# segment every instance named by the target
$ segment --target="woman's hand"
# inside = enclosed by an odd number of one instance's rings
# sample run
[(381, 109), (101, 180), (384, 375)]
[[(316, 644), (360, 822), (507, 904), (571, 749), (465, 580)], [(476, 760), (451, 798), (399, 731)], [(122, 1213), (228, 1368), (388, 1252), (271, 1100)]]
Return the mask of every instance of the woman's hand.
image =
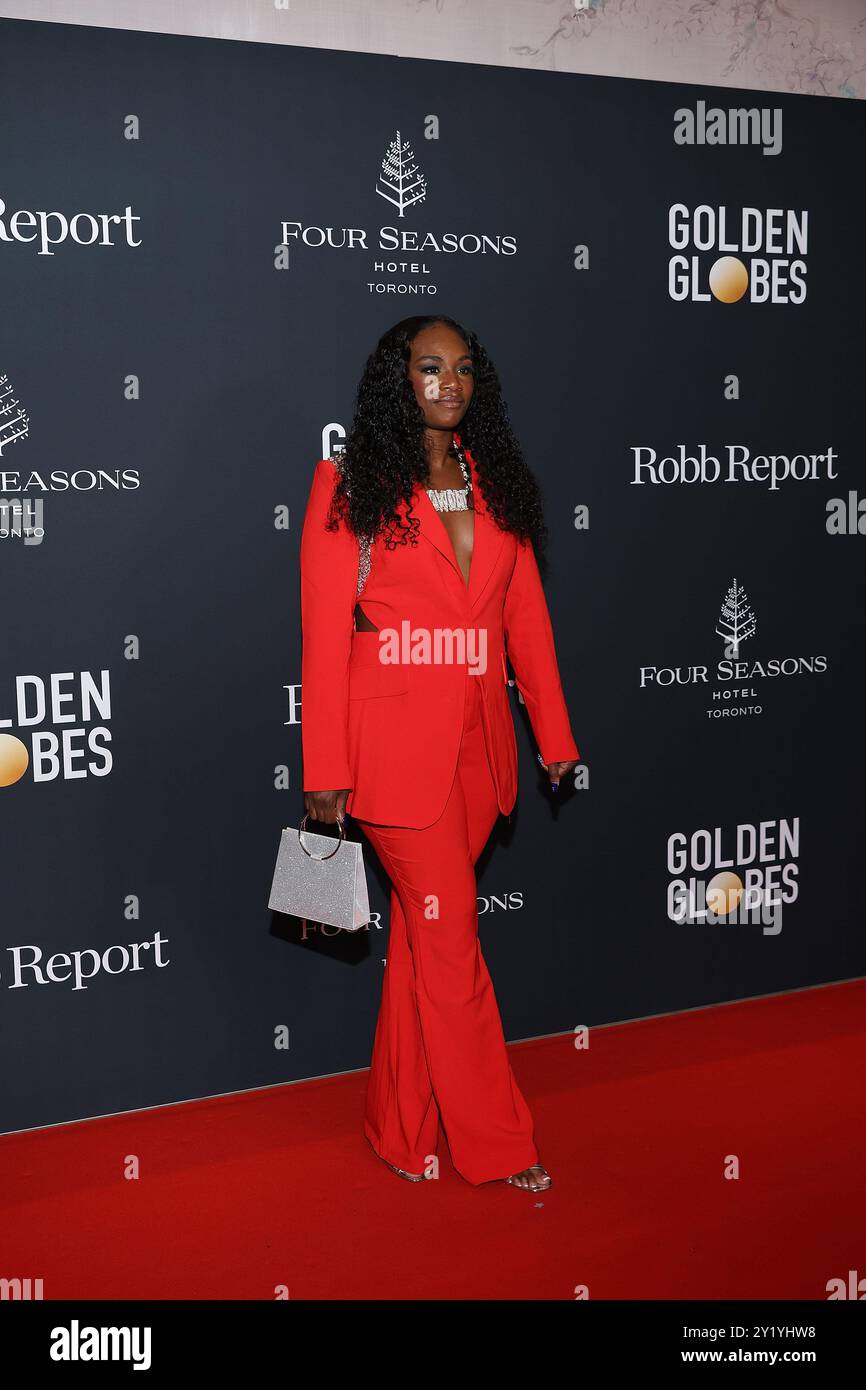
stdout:
[(549, 777), (552, 790), (558, 790), (561, 778), (565, 776), (577, 766), (577, 760), (564, 761), (554, 762), (548, 765), (544, 764), (540, 754), (538, 754), (538, 760), (545, 769)]
[(310, 791), (304, 793), (304, 803), (308, 816), (312, 820), (333, 824), (344, 817), (347, 798), (350, 788), (336, 791)]

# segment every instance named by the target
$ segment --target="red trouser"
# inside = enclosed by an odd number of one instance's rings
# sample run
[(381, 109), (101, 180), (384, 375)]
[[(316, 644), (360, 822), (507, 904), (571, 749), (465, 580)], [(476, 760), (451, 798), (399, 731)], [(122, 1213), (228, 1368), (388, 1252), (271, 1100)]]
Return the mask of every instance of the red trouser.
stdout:
[(357, 820), (393, 883), (386, 965), (367, 1093), (364, 1131), (378, 1156), (407, 1171), (421, 1174), (436, 1151), (440, 1117), (455, 1168), (473, 1186), (522, 1171), (538, 1161), (531, 1114), (511, 1070), (493, 985), (479, 944), (475, 865), (499, 813), (483, 735), (480, 681), (467, 673), (466, 714), (454, 783), (442, 815), (432, 826), (421, 829), (385, 826)]

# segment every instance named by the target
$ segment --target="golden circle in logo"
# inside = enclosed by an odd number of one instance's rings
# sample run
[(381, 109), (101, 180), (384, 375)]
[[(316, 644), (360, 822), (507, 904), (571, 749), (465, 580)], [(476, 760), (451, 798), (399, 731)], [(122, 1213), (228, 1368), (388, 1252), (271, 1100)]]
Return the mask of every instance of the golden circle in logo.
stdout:
[(0, 734), (0, 787), (10, 786), (20, 780), (26, 771), (29, 764), (29, 754), (25, 745), (17, 736), (6, 734)]
[(707, 906), (717, 917), (725, 916), (736, 910), (743, 892), (743, 884), (738, 875), (729, 871), (718, 873), (708, 884), (706, 891), (706, 898)]
[(748, 273), (742, 261), (733, 256), (725, 256), (718, 259), (711, 268), (709, 275), (709, 288), (718, 301), (725, 303), (734, 303), (742, 298), (748, 287)]

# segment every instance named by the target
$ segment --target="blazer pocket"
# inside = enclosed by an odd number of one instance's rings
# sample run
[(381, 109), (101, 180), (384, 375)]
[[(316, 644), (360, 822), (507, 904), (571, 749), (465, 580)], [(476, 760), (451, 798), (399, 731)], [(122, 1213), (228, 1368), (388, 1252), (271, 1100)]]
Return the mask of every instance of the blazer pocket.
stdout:
[(349, 678), (348, 695), (350, 700), (390, 696), (407, 693), (409, 688), (409, 673), (406, 663), (383, 663), (378, 661), (374, 663), (366, 663), (349, 668)]

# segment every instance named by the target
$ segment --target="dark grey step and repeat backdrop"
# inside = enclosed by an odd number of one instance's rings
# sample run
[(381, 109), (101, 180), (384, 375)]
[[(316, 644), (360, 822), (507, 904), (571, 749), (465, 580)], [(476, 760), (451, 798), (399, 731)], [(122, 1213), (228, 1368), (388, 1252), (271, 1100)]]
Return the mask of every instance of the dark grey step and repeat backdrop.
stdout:
[(0, 475), (2, 951), (3, 1132), (368, 1066), (387, 944), (387, 882), (370, 856), (371, 928), (350, 936), (271, 914), (266, 907), (280, 830), (302, 815), (298, 543), (313, 467), (347, 429), (362, 364), (384, 328), (411, 312), (443, 311), (478, 331), (498, 365), (514, 426), (542, 483), (552, 535), (546, 582), (581, 765), (555, 807), (515, 688), (522, 785), (515, 816), (499, 825), (479, 869), (480, 926), (509, 1038), (533, 1036), (858, 976), (866, 969), (861, 885), (866, 517), (862, 400), (863, 107), (858, 103), (10, 21), (0, 25)]

